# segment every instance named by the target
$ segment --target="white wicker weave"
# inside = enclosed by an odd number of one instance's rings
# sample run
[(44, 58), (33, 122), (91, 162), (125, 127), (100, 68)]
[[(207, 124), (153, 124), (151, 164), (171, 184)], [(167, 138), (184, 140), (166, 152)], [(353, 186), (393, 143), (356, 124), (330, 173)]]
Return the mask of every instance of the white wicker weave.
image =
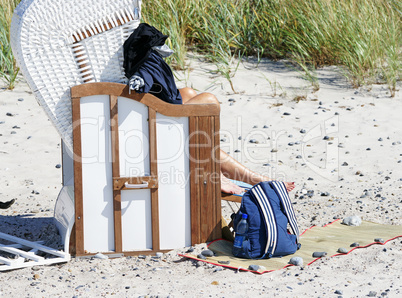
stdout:
[(72, 86), (87, 82), (115, 82), (126, 83), (123, 66), (123, 43), (140, 23), (140, 16), (141, 0), (22, 0), (16, 9), (13, 16), (10, 33), (13, 52), (22, 73), (34, 93), (37, 100), (53, 123), (66, 144), (72, 150), (72, 125), (70, 91)]

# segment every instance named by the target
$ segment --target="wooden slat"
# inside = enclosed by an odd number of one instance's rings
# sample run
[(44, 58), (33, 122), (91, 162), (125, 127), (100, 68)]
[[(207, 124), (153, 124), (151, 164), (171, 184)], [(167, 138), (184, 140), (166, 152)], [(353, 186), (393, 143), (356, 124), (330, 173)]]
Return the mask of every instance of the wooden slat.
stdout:
[(219, 116), (210, 117), (213, 119), (213, 135), (214, 137), (212, 161), (213, 163), (213, 176), (214, 180), (213, 183), (214, 189), (213, 196), (215, 200), (214, 202), (215, 210), (214, 214), (215, 224), (213, 233), (212, 237), (214, 241), (214, 239), (218, 239), (222, 237), (222, 222), (221, 199), (221, 188), (220, 171), (221, 173), (220, 166), (220, 133), (219, 135), (220, 129), (220, 125)]
[(242, 203), (241, 202), (242, 197), (240, 196), (238, 196), (230, 194), (225, 193), (221, 193), (221, 199), (224, 200), (238, 203)]
[[(152, 177), (156, 177), (156, 183), (158, 179), (157, 152), (157, 147), (156, 124), (156, 111), (150, 107), (148, 110), (149, 142), (150, 172)], [(158, 188), (151, 188), (151, 207), (152, 229), (152, 249), (157, 252), (160, 248), (159, 221), (159, 211), (158, 192)]]
[(129, 94), (128, 86), (126, 84), (97, 82), (98, 83), (90, 83), (78, 85), (71, 88), (72, 97), (81, 97), (104, 94), (107, 95), (112, 95), (125, 97), (142, 103), (146, 105), (157, 112), (167, 116), (178, 117), (201, 116), (209, 116), (213, 115), (218, 116), (220, 112), (219, 102), (204, 104), (192, 104), (176, 105), (165, 102), (150, 94), (140, 94), (134, 91)]
[[(118, 124), (118, 98), (114, 95), (110, 95), (110, 118), (111, 140), (112, 164), (112, 173), (113, 177), (120, 177), (119, 145)], [(122, 252), (122, 225), (121, 202), (121, 191), (114, 189), (113, 192), (113, 204), (114, 226), (114, 232), (115, 252)]]
[(83, 218), (83, 209), (82, 176), (82, 162), (81, 139), (80, 100), (78, 96), (77, 98), (72, 98), (72, 102), (73, 140), (74, 164), (74, 193), (75, 215), (75, 221), (74, 230), (72, 234), (75, 236), (72, 242), (75, 243), (75, 254), (84, 254), (84, 241)]
[[(148, 250), (141, 250), (125, 251), (121, 253), (109, 252), (102, 252), (102, 253), (110, 258), (126, 256), (130, 256), (149, 255), (155, 255), (156, 252), (159, 252), (166, 253), (170, 251), (171, 251), (171, 249), (167, 250), (169, 249), (157, 250), (150, 249)], [(85, 258), (93, 256), (97, 254), (98, 253), (85, 253), (87, 254), (77, 255), (77, 257), (81, 257)]]
[(202, 209), (201, 210), (201, 233), (202, 241), (204, 242), (210, 239), (212, 228), (214, 214), (213, 213), (213, 209), (212, 184), (210, 180), (212, 171), (212, 166), (211, 162), (212, 158), (212, 148), (211, 123), (209, 117), (200, 117), (200, 122), (198, 128), (200, 132), (199, 139), (200, 137), (200, 164), (203, 168), (203, 177), (200, 185), (201, 187), (201, 200), (200, 204)]
[(74, 57), (78, 68), (80, 69), (81, 77), (82, 78), (84, 83), (87, 83), (93, 80), (93, 79), (89, 77), (91, 73), (92, 72), (88, 72), (88, 70), (82, 70), (90, 65), (87, 63), (81, 63), (79, 62), (83, 62), (85, 59), (83, 54), (78, 54), (78, 52), (80, 49), (80, 47), (76, 45), (72, 47)]
[(198, 117), (189, 117), (189, 141), (190, 175), (190, 194), (191, 234), (191, 241), (192, 245), (196, 244), (201, 243), (200, 230), (200, 202), (198, 177), (199, 165), (198, 163), (199, 159), (198, 155), (198, 151), (196, 147), (198, 143)]
[(141, 189), (158, 188), (158, 180), (157, 175), (151, 175), (153, 176), (148, 176), (128, 177), (114, 177), (113, 180), (113, 186), (114, 190), (129, 190), (134, 188), (127, 188), (123, 185), (127, 182), (130, 184), (143, 184), (143, 182), (147, 182), (149, 186), (145, 187), (141, 187)]
[[(92, 32), (88, 30), (77, 32), (71, 36), (74, 40), (74, 44), (80, 42), (80, 41), (90, 37), (93, 36), (97, 35), (112, 29), (119, 26), (123, 25), (133, 20), (135, 20), (129, 14), (125, 14), (126, 19), (128, 19), (128, 21), (124, 20), (116, 19), (117, 26), (115, 26), (111, 23), (109, 22), (100, 24), (103, 30), (99, 30), (96, 26), (91, 26), (93, 33)], [(81, 38), (79, 33), (85, 37)]]

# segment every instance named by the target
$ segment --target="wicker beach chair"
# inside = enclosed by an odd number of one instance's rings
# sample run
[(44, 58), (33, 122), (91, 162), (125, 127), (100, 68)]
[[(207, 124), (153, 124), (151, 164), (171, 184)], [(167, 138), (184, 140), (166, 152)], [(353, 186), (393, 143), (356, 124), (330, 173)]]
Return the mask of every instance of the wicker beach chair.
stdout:
[(43, 108), (69, 148), (72, 149), (72, 133), (70, 87), (89, 82), (126, 82), (122, 65), (123, 59), (122, 45), (124, 41), (140, 23), (140, 10), (141, 0), (88, 0), (84, 1), (34, 0), (23, 0), (16, 9), (13, 16), (10, 33), (12, 50), (23, 75), (39, 103)]
[(55, 208), (56, 223), (64, 240), (65, 251), (69, 251), (78, 256), (95, 254), (99, 252), (121, 255), (152, 253), (191, 245), (219, 238), (221, 234), (221, 221), (219, 165), (215, 156), (219, 149), (219, 104), (189, 105), (170, 105), (149, 94), (128, 93), (123, 67), (123, 43), (140, 23), (141, 0), (23, 0), (17, 8), (12, 21), (11, 31), (13, 52), (24, 76), (39, 103), (44, 109), (63, 139), (63, 187), (59, 195)]

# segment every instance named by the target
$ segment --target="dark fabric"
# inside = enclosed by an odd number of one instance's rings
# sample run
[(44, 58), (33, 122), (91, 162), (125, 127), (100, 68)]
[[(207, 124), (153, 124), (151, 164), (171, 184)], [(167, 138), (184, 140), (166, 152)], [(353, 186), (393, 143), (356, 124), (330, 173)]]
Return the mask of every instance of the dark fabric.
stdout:
[(151, 48), (154, 46), (162, 46), (165, 42), (168, 37), (167, 35), (164, 35), (154, 27), (149, 25), (145, 23), (141, 23), (134, 31), (124, 43), (123, 47), (124, 53), (124, 61), (123, 65), (125, 72), (126, 77), (130, 79), (131, 77), (148, 58), (151, 52)]
[(178, 89), (175, 83), (174, 78), (172, 71), (167, 63), (163, 59), (156, 51), (152, 50), (147, 60), (141, 65), (136, 74), (144, 79), (145, 85), (136, 92), (141, 93), (150, 93), (154, 95), (164, 101), (174, 104), (182, 104), (182, 98)]

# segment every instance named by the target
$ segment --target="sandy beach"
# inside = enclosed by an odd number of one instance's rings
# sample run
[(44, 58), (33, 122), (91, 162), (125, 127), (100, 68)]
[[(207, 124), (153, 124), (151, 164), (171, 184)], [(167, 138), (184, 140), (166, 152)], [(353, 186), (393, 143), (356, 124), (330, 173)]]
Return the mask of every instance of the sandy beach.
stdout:
[[(402, 98), (400, 90), (392, 99), (386, 85), (379, 84), (354, 89), (335, 66), (317, 70), (320, 90), (314, 91), (311, 83), (301, 77), (300, 73), (282, 61), (263, 60), (259, 63), (252, 59), (242, 62), (232, 80), (236, 94), (226, 79), (214, 72), (215, 67), (196, 57), (189, 57), (189, 71), (176, 73), (178, 87), (190, 86), (200, 92), (207, 91), (216, 95), (221, 104), (221, 148), (255, 171), (279, 180), (295, 182), (296, 188), (290, 193), (301, 232), (314, 225), (322, 226), (339, 218), (356, 215), (365, 220), (387, 225), (402, 225)], [(291, 267), (261, 275), (218, 267), (205, 263), (189, 260), (178, 255), (187, 251), (188, 247), (175, 250), (163, 255), (161, 259), (128, 257), (114, 259), (74, 258), (68, 263), (7, 271), (0, 274), (0, 297), (265, 297), (381, 297), (402, 297), (402, 237), (388, 242), (385, 246), (375, 245), (354, 251), (349, 255), (330, 258), (325, 257), (306, 267)], [(43, 240), (45, 244), (55, 248), (61, 248), (61, 241), (52, 220), (55, 202), (61, 187), (61, 141), (59, 135), (37, 102), (22, 76), (13, 91), (0, 89), (0, 201), (17, 200), (10, 208), (0, 211), (1, 232), (33, 241)], [(239, 207), (222, 201), (222, 214), (226, 218)], [(207, 244), (198, 244), (196, 248), (201, 251)]]

